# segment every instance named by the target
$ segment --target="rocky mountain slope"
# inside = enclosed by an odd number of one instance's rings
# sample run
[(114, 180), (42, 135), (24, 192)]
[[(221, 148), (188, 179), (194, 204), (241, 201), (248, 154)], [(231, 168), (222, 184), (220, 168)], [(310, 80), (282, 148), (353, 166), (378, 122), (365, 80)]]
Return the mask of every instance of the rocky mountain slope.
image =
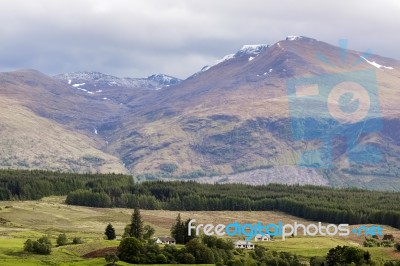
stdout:
[[(156, 75), (141, 79), (119, 78), (95, 72), (78, 72), (49, 77), (34, 71), (21, 71), (0, 74), (0, 99), (21, 106), (37, 119), (41, 119), (79, 137), (83, 143), (90, 143), (98, 152), (118, 159), (120, 167), (113, 170), (141, 174), (140, 178), (200, 178), (205, 182), (235, 182), (258, 183), (276, 182), (291, 183), (306, 183), (339, 186), (354, 186), (384, 189), (400, 189), (400, 139), (399, 134), (400, 124), (398, 100), (400, 96), (400, 61), (340, 48), (311, 38), (291, 36), (272, 45), (248, 45), (201, 70), (184, 81), (164, 75)], [(320, 108), (328, 106), (339, 112), (329, 94), (322, 94), (314, 98), (301, 98), (311, 102), (297, 107), (297, 94), (292, 94), (291, 87), (294, 82), (304, 83), (296, 93), (310, 93), (304, 85), (308, 79), (320, 84), (320, 91), (335, 89), (337, 78), (358, 82), (367, 88), (374, 109), (354, 127), (344, 126), (322, 112)], [(330, 137), (331, 158), (329, 167), (316, 167), (304, 172), (302, 154), (306, 151), (319, 149), (326, 134)], [(365, 145), (373, 146), (379, 150), (379, 162), (358, 164), (349, 160)], [(360, 94), (360, 100), (343, 97), (337, 99), (345, 102), (348, 113), (364, 102), (365, 94)], [(54, 163), (44, 158), (39, 165), (28, 164), (23, 167), (53, 169)], [(15, 154), (15, 149), (33, 150), (25, 143), (12, 145), (9, 154)], [(68, 154), (56, 143), (51, 145), (53, 154)], [(345, 134), (334, 134), (338, 130), (358, 137), (351, 144)], [(1, 118), (0, 123), (4, 129), (10, 127)], [(307, 136), (313, 132), (319, 132), (319, 136)], [(302, 134), (296, 133), (299, 128), (305, 130)], [(69, 169), (74, 169), (75, 162), (71, 162)], [(21, 167), (11, 162), (9, 167)], [(378, 124), (374, 131), (369, 125)], [(20, 128), (18, 133), (28, 130)], [(103, 171), (100, 166), (96, 170)]]
[(78, 130), (68, 127), (70, 120), (78, 116), (84, 106), (88, 107), (87, 114), (81, 114), (82, 119), (104, 107), (103, 112), (107, 112), (107, 106), (99, 108), (78, 95), (68, 87), (36, 71), (28, 70), (14, 72), (0, 74), (0, 167), (5, 168), (40, 169), (58, 170), (76, 172), (127, 172), (120, 159), (100, 150), (104, 144), (101, 139), (88, 136)]

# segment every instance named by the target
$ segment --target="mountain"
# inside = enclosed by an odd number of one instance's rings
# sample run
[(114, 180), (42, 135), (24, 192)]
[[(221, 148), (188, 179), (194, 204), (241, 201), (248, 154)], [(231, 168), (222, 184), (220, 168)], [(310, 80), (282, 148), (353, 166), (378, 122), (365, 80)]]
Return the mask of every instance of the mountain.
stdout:
[[(341, 59), (342, 49), (308, 37), (297, 37), (280, 41), (267, 47), (251, 60), (250, 55), (243, 53), (227, 57), (219, 63), (192, 76), (175, 87), (157, 93), (145, 104), (135, 110), (135, 119), (125, 118), (125, 128), (116, 134), (111, 148), (117, 150), (127, 167), (132, 166), (134, 172), (159, 172), (161, 164), (176, 164), (181, 171), (189, 176), (223, 174), (218, 180), (226, 180), (226, 175), (261, 168), (261, 175), (274, 176), (274, 182), (285, 182), (291, 173), (300, 171), (298, 183), (327, 184), (338, 186), (359, 186), (391, 189), (398, 186), (398, 157), (399, 139), (395, 133), (399, 123), (398, 118), (399, 111), (396, 101), (399, 97), (398, 85), (400, 81), (399, 61), (370, 54), (367, 61), (362, 58), (363, 53), (347, 49), (345, 61)], [(293, 78), (334, 75), (357, 71), (371, 71), (375, 73), (379, 91), (383, 129), (378, 136), (363, 136), (361, 142), (372, 142), (379, 146), (383, 152), (382, 165), (357, 169), (346, 162), (347, 153), (345, 140), (339, 138), (333, 140), (334, 162), (332, 169), (312, 169), (312, 179), (302, 174), (298, 166), (300, 153), (304, 150), (309, 150), (318, 145), (317, 141), (294, 141), (292, 136), (291, 119), (288, 107), (287, 81)], [(322, 128), (330, 121), (319, 118), (313, 126)], [(242, 176), (235, 181), (253, 183), (251, 176), (248, 172), (246, 179)], [(390, 68), (377, 68), (373, 63)], [(264, 179), (257, 177), (257, 184)], [(287, 166), (283, 172), (281, 166)]]
[(234, 54), (229, 54), (225, 56), (221, 59), (214, 63), (215, 64), (204, 66), (201, 70), (201, 72), (207, 71), (209, 69), (213, 67), (231, 59), (237, 58), (241, 58), (246, 57), (248, 61), (252, 60), (261, 53), (265, 51), (269, 46), (270, 45), (264, 44), (260, 44), (256, 45), (245, 45), (238, 51)]
[(93, 88), (101, 87), (106, 88), (113, 88), (118, 87), (129, 88), (152, 89), (156, 90), (173, 85), (178, 85), (181, 81), (180, 79), (163, 74), (155, 74), (150, 76), (146, 78), (121, 78), (97, 72), (75, 72), (71, 73), (60, 74), (53, 77), (54, 78), (68, 83), (70, 85), (77, 88), (87, 86)]
[(54, 76), (55, 79), (59, 80), (88, 95), (103, 100), (114, 100), (123, 103), (127, 103), (131, 102), (132, 98), (139, 97), (146, 93), (145, 90), (158, 90), (179, 84), (181, 81), (180, 79), (163, 74), (155, 74), (145, 78), (121, 78), (97, 72), (75, 72), (71, 73), (67, 73)]
[[(0, 100), (13, 101), (18, 107), (23, 106), (36, 119), (42, 119), (84, 139), (84, 144), (89, 141), (98, 151), (117, 159), (126, 171), (147, 179), (162, 178), (195, 178), (202, 182), (240, 182), (258, 184), (271, 182), (363, 187), (377, 189), (391, 189), (400, 190), (400, 169), (399, 164), (400, 138), (398, 133), (400, 125), (398, 100), (400, 96), (400, 61), (340, 48), (311, 38), (299, 36), (290, 36), (272, 45), (246, 45), (237, 51), (202, 69), (183, 81), (164, 75), (154, 75), (143, 79), (119, 78), (95, 72), (77, 72), (48, 77), (35, 71), (19, 71), (12, 73), (3, 73), (0, 82)], [(354, 80), (371, 90), (373, 109), (363, 121), (362, 127), (350, 127), (339, 124), (321, 112), (320, 106), (332, 106), (330, 97), (303, 98), (311, 102), (301, 108), (293, 105), (297, 100), (289, 93), (293, 82), (316, 81), (324, 91), (337, 78)], [(331, 167), (304, 167), (301, 155), (307, 151), (319, 149), (325, 132), (342, 132), (331, 137), (329, 145), (332, 150)], [(348, 159), (366, 145), (379, 149), (380, 163), (352, 164)], [(355, 101), (345, 95), (337, 101), (344, 101), (347, 110), (352, 110), (366, 99), (362, 98)], [(49, 168), (52, 164), (46, 157), (37, 168)], [(345, 137), (357, 135), (357, 140), (349, 142)], [(25, 143), (15, 147), (33, 150)], [(57, 142), (52, 153), (59, 154)], [(379, 120), (376, 130), (370, 126)], [(4, 117), (0, 121), (6, 128), (11, 126), (3, 123)], [(309, 136), (316, 131), (320, 136)], [(360, 73), (367, 73), (366, 79)], [(29, 130), (20, 128), (18, 132)], [(20, 167), (11, 163), (10, 167)], [(378, 92), (372, 91), (377, 86)], [(60, 153), (67, 153), (60, 148)]]
[[(99, 108), (78, 95), (68, 87), (57, 81), (39, 72), (32, 70), (24, 70), (0, 74), (0, 156), (0, 167), (5, 168), (40, 169), (58, 170), (76, 172), (127, 172), (120, 159), (101, 150), (105, 143), (99, 138), (87, 136), (81, 131), (68, 126), (70, 120), (81, 114), (83, 120), (93, 112), (101, 110), (107, 111), (106, 106)], [(82, 115), (84, 106), (94, 110), (88, 110)]]

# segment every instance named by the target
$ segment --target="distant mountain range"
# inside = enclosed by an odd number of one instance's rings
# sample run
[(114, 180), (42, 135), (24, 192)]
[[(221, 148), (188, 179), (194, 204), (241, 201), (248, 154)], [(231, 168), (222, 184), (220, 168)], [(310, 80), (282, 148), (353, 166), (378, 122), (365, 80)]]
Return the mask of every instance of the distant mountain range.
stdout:
[(84, 86), (89, 86), (95, 89), (98, 87), (105, 88), (113, 88), (117, 87), (134, 88), (149, 89), (153, 89), (157, 90), (161, 88), (179, 84), (181, 80), (177, 78), (162, 74), (155, 74), (150, 76), (146, 78), (119, 78), (114, 76), (108, 75), (103, 74), (98, 72), (75, 72), (53, 76), (57, 79), (66, 82), (76, 88)]
[[(0, 74), (0, 168), (44, 169), (81, 172), (119, 172), (139, 175), (139, 179), (177, 178), (194, 179), (203, 182), (238, 182), (258, 184), (271, 182), (365, 187), (375, 189), (389, 189), (400, 190), (400, 112), (400, 64), (397, 60), (350, 50), (343, 51), (338, 47), (307, 37), (291, 36), (272, 45), (245, 45), (240, 50), (206, 66), (185, 80), (161, 74), (150, 76), (146, 78), (120, 78), (96, 72), (78, 72), (62, 74), (53, 77), (47, 76), (35, 70), (20, 70)], [(287, 82), (294, 78), (318, 77), (365, 70), (374, 72), (379, 90), (379, 104), (382, 129), (378, 132), (358, 136), (360, 143), (374, 145), (380, 149), (382, 157), (381, 163), (362, 166), (350, 164), (346, 159), (351, 151), (346, 148), (346, 141), (340, 138), (333, 140), (333, 167), (328, 169), (298, 167), (301, 151), (319, 148), (319, 141), (293, 140), (291, 114), (288, 107)], [(313, 126), (323, 128), (329, 121), (315, 113)]]

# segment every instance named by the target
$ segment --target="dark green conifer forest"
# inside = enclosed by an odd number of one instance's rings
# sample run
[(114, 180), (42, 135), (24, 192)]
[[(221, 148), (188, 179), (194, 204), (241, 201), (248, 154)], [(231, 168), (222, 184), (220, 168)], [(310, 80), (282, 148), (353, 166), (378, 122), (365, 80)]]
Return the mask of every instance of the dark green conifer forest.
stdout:
[(66, 195), (66, 204), (96, 207), (121, 207), (147, 209), (158, 209), (188, 211), (280, 211), (307, 219), (325, 222), (357, 224), (366, 223), (382, 224), (400, 228), (400, 192), (393, 192), (371, 191), (351, 188), (343, 189), (336, 189), (327, 187), (271, 184), (262, 186), (257, 186), (238, 184), (201, 184), (193, 182), (174, 181), (172, 182), (158, 181), (135, 183), (132, 176), (112, 174), (78, 174), (42, 171), (0, 170), (0, 200), (34, 200), (53, 195)]

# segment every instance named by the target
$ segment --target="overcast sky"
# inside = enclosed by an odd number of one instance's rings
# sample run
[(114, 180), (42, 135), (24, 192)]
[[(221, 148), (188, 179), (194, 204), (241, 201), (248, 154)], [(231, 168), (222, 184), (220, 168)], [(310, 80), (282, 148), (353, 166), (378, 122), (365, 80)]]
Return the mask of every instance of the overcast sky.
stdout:
[(67, 72), (80, 71), (97, 71), (123, 77), (145, 77), (155, 73), (164, 73), (181, 78), (185, 78), (209, 64), (229, 53), (233, 53), (243, 45), (261, 43), (272, 44), (283, 39), (288, 35), (303, 35), (337, 45), (338, 39), (348, 38), (350, 48), (363, 51), (371, 49), (373, 53), (400, 59), (400, 1), (396, 0), (332, 0), (328, 1), (314, 0), (280, 0), (276, 1), (258, 0), (91, 0), (24, 0), (0, 0), (0, 71), (8, 71), (23, 68), (33, 68), (50, 75)]

